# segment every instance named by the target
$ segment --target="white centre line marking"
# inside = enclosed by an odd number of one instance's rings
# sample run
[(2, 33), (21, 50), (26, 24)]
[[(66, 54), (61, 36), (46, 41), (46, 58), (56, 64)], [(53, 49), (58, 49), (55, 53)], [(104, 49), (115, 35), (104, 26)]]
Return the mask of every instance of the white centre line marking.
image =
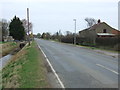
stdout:
[(95, 64), (98, 66), (106, 69), (118, 75), (119, 73), (115, 71), (104, 66), (100, 64)]

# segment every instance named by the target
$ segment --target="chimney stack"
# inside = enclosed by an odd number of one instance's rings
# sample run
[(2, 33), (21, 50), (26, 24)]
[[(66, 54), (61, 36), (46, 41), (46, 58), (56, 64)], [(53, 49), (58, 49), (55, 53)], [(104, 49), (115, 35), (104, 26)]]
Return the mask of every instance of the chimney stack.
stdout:
[(102, 20), (98, 19), (98, 24), (102, 22), (100, 21)]

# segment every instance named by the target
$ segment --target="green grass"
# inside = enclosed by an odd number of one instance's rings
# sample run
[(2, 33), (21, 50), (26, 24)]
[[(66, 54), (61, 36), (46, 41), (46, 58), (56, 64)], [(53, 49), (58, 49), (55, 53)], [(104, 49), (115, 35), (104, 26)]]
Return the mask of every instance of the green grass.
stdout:
[(6, 42), (4, 42), (0, 41), (0, 44), (8, 43)]
[(0, 42), (1, 45), (3, 42)]
[(88, 46), (78, 45), (76, 46), (81, 46), (89, 49), (100, 50), (102, 50), (115, 53), (119, 53), (120, 51), (111, 50), (113, 49), (109, 47), (94, 47)]
[[(22, 88), (45, 88), (50, 87), (50, 86), (46, 78), (46, 73), (47, 75), (46, 69), (44, 65), (42, 53), (39, 50), (35, 42), (34, 42), (30, 45), (32, 46), (28, 46), (22, 51), (20, 58), (17, 60), (15, 60), (8, 64), (3, 70), (3, 76), (4, 80), (3, 85), (5, 87), (12, 87), (6, 83), (9, 82), (10, 82), (12, 81), (10, 81), (11, 77), (17, 76), (16, 80), (14, 77), (13, 80), (14, 82), (11, 83), (13, 83), (12, 85), (13, 87)], [(15, 86), (14, 83), (15, 83), (14, 79), (15, 79), (17, 83)]]
[(14, 42), (12, 42), (11, 45), (13, 46), (18, 45)]
[(10, 42), (6, 42), (0, 41), (0, 44), (12, 43)]

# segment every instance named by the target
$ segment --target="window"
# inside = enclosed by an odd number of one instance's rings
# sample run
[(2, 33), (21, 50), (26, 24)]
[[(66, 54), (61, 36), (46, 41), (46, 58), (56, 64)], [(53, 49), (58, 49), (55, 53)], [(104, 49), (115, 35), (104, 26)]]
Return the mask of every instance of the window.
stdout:
[(103, 31), (103, 33), (107, 33), (105, 28)]

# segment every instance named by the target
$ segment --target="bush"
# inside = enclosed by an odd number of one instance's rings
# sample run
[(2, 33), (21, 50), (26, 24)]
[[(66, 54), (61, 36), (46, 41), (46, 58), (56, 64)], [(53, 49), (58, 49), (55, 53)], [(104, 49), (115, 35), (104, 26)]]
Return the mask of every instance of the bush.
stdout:
[[(114, 50), (120, 50), (120, 38), (116, 37), (103, 37), (99, 38), (101, 37), (96, 38), (96, 44), (93, 44), (93, 41), (89, 38), (82, 38), (78, 36), (76, 38), (76, 44), (85, 46), (98, 47), (102, 47)], [(61, 38), (61, 42), (68, 43), (74, 43), (74, 37), (72, 36), (65, 36)]]
[(68, 43), (73, 43), (74, 42), (74, 38), (72, 37), (62, 37), (61, 40), (61, 42)]
[(114, 46), (114, 50), (119, 51), (120, 51), (120, 43), (115, 45)]
[(119, 38), (115, 37), (110, 37), (112, 38), (108, 37), (104, 37), (106, 38), (96, 38), (96, 44), (99, 46), (112, 46), (112, 47), (117, 44), (120, 43), (120, 42)]

